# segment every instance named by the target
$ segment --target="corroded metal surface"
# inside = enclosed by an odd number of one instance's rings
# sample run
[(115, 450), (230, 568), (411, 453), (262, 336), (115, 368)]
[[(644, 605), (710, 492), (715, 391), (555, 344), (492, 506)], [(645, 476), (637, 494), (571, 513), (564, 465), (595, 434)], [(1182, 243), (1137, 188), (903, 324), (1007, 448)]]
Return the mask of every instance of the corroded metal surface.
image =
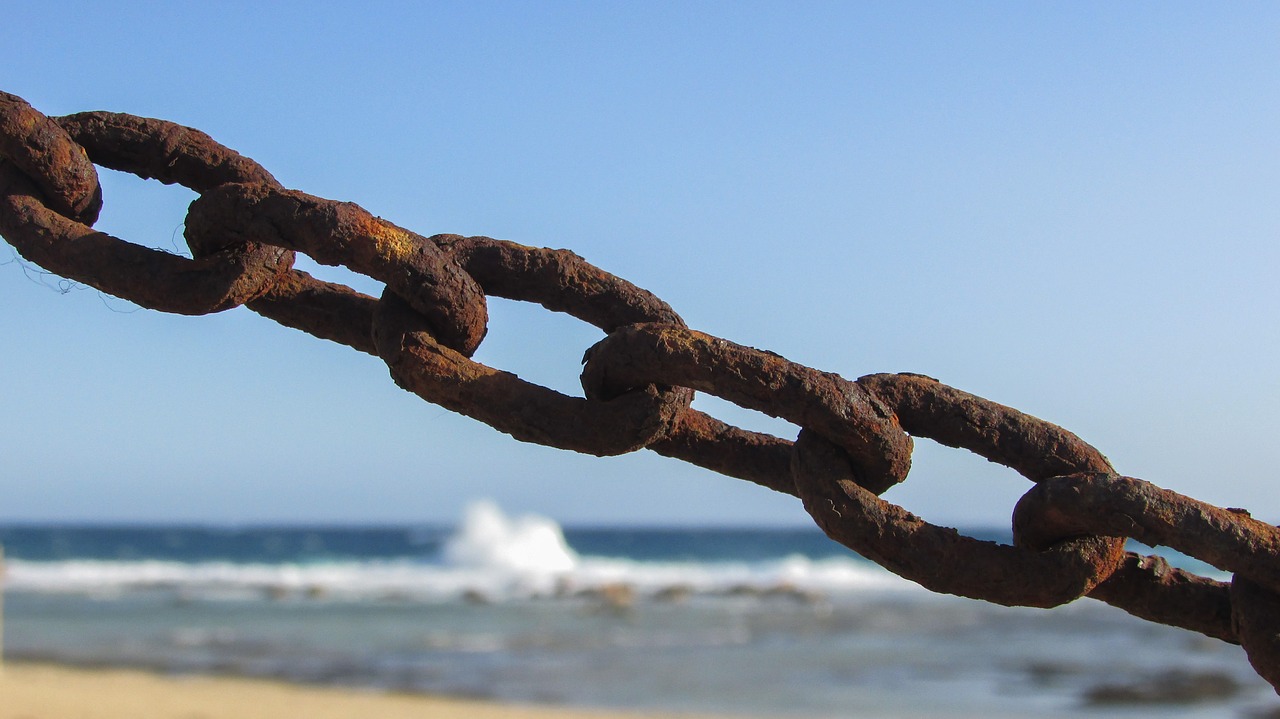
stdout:
[(843, 447), (854, 463), (859, 483), (878, 494), (905, 479), (910, 466), (912, 444), (893, 412), (863, 387), (836, 374), (818, 371), (789, 361), (779, 355), (747, 347), (686, 328), (655, 324), (638, 324), (618, 329), (588, 351), (582, 377), (587, 396), (606, 400), (649, 382), (662, 382), (702, 391), (814, 430)]
[(23, 99), (8, 93), (0, 92), (0, 164), (10, 163), (38, 188), (47, 204), (58, 213), (90, 226), (96, 221), (102, 205), (102, 196), (97, 173), (84, 148), (73, 140), (56, 122), (34, 109)]
[(219, 143), (202, 131), (163, 120), (110, 112), (84, 112), (53, 119), (86, 151), (94, 163), (108, 168), (130, 173), (145, 179), (155, 179), (165, 184), (179, 184), (201, 193), (228, 183), (251, 183), (280, 187), (275, 178), (258, 163)]
[(469, 357), (478, 348), (487, 328), (487, 309), (484, 294), (477, 282), (428, 239), (372, 215), (356, 204), (330, 200), (262, 184), (228, 183), (209, 190), (190, 205), (184, 234), (197, 257), (230, 246), (261, 242), (302, 252), (324, 265), (345, 266), (382, 282), (426, 318), (439, 341)]
[(372, 327), (378, 299), (356, 291), (344, 285), (324, 281), (298, 270), (292, 270), (280, 277), (264, 295), (245, 304), (248, 308), (285, 326), (300, 330), (321, 339), (333, 341), (372, 355), (378, 354), (373, 342)]
[(293, 253), (285, 249), (259, 244), (233, 246), (199, 259), (191, 259), (125, 242), (59, 213), (47, 206), (41, 193), (11, 166), (0, 165), (0, 233), (27, 259), (48, 270), (151, 309), (189, 315), (198, 315), (226, 310), (263, 295), (293, 263)]
[[(214, 312), (241, 305), (285, 325), (383, 358), (395, 383), (433, 403), (482, 421), (518, 439), (600, 456), (647, 449), (801, 498), (804, 507), (831, 538), (929, 589), (1007, 605), (1054, 606), (1088, 595), (1141, 617), (1242, 645), (1256, 671), (1280, 687), (1280, 531), (1239, 510), (1214, 507), (1117, 473), (1103, 454), (1061, 427), (917, 374), (874, 374), (852, 381), (790, 362), (783, 357), (691, 330), (663, 300), (565, 250), (537, 248), (489, 238), (442, 234), (425, 237), (373, 216), (360, 207), (283, 188), (267, 170), (200, 131), (165, 121), (101, 111), (48, 119), (17, 96), (0, 93), (0, 232), (24, 257), (46, 269), (152, 309), (187, 314)], [(932, 524), (877, 496), (908, 476), (913, 436), (926, 437), (1012, 468), (1035, 483), (1014, 509), (1015, 546), (981, 541)], [(539, 303), (597, 326), (608, 336), (585, 353), (584, 397), (570, 397), (469, 359), (487, 332), (486, 295)], [(185, 220), (192, 259), (141, 247), (92, 229), (102, 200), (93, 163), (190, 188), (200, 194)], [(689, 407), (695, 389), (795, 423), (802, 428), (795, 441), (737, 428)], [(292, 269), (295, 251), (368, 274), (387, 284), (378, 299)], [(1235, 575), (1229, 584), (1173, 568), (1162, 559), (1123, 552), (1125, 537), (1177, 549)]]
[(687, 409), (668, 435), (653, 443), (647, 448), (661, 455), (679, 459), (728, 476), (749, 481), (782, 493), (798, 496), (790, 472), (792, 442), (767, 434), (750, 431), (730, 425), (697, 410)]
[(1008, 466), (1034, 482), (1050, 477), (1084, 471), (1111, 472), (1111, 465), (1102, 454), (1075, 435), (1057, 426), (1011, 408), (948, 386), (923, 375), (903, 373), (868, 375), (857, 380), (896, 412), (904, 429), (913, 435), (928, 437), (947, 446), (966, 449), (993, 462)]
[(483, 237), (463, 237), (455, 235), (436, 235), (429, 238), (438, 245), (483, 287), (486, 294), (511, 299), (538, 303), (550, 310), (567, 313), (610, 333), (632, 323), (655, 322), (684, 327), (684, 322), (669, 305), (649, 292), (592, 265), (570, 251), (529, 247), (512, 242)]
[(1167, 546), (1229, 572), (1240, 573), (1280, 593), (1280, 569), (1275, 558), (1280, 555), (1280, 529), (1254, 519), (1244, 510), (1219, 508), (1133, 478), (1104, 473), (1057, 477), (1039, 483), (1020, 500), (1014, 512), (1014, 529), (1019, 541), (1033, 547), (1047, 547), (1065, 537), (1089, 534), (1131, 537), (1150, 546)]
[(1172, 567), (1161, 557), (1127, 553), (1122, 563), (1111, 576), (1094, 588), (1088, 596), (1120, 608), (1133, 615), (1146, 620), (1179, 627), (1232, 643), (1239, 643), (1232, 621), (1232, 604), (1229, 585)]
[(389, 292), (383, 295), (374, 318), (374, 340), (379, 354), (390, 368), (393, 380), (403, 388), (444, 407), (479, 420), (522, 441), (531, 442), (601, 456), (615, 455), (638, 450), (666, 434), (693, 397), (688, 389), (645, 385), (606, 402), (568, 396), (471, 360), (434, 340), (427, 323), (405, 302)]
[(856, 479), (854, 469), (844, 452), (809, 430), (801, 430), (793, 457), (793, 476), (806, 509), (827, 535), (879, 564), (934, 591), (989, 601), (1008, 606), (1051, 607), (1070, 602), (1086, 594), (1116, 570), (1123, 556), (1123, 543), (1115, 538), (1088, 536), (1072, 538), (1041, 551), (984, 541), (961, 535), (954, 529), (933, 525), (864, 489)]

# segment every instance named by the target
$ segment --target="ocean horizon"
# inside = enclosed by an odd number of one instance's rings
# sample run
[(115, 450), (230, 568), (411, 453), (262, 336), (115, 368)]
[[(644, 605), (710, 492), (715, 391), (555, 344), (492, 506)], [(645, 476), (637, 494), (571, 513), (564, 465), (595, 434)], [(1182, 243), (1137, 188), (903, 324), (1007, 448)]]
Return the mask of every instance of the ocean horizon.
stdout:
[[(169, 674), (230, 674), (296, 682), (585, 707), (717, 713), (769, 717), (926, 716), (1116, 717), (1274, 717), (1276, 695), (1249, 667), (1239, 647), (1136, 619), (1098, 602), (1083, 600), (1052, 610), (1014, 609), (928, 592), (831, 542), (816, 528), (562, 526), (547, 517), (509, 516), (491, 502), (476, 502), (453, 525), (3, 523), (0, 532), (7, 559), (5, 656), (8, 660), (141, 668)], [(1009, 541), (1009, 532), (986, 527), (974, 533), (990, 541)]]

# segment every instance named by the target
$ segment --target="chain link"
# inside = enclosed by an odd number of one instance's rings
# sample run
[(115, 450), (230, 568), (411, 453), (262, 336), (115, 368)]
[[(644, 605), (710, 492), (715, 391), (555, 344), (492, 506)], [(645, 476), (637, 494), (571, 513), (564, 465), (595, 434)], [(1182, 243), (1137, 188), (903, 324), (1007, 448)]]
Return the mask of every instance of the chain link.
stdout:
[[(1215, 507), (1117, 473), (1103, 454), (1063, 428), (917, 374), (875, 374), (852, 381), (690, 329), (669, 306), (650, 293), (591, 265), (570, 251), (534, 248), (489, 238), (415, 234), (354, 206), (285, 189), (264, 168), (193, 129), (160, 120), (99, 111), (49, 119), (16, 96), (0, 92), (0, 232), (26, 260), (152, 310), (200, 315), (241, 305), (285, 325), (383, 358), (398, 386), (525, 441), (602, 456), (646, 449), (801, 498), (804, 507), (829, 537), (928, 589), (1008, 605), (1051, 607), (1086, 596), (1112, 604), (1136, 616), (1242, 645), (1254, 669), (1276, 688), (1280, 685), (1280, 531), (1239, 509)], [(932, 524), (877, 496), (908, 476), (913, 437), (926, 437), (1012, 468), (1034, 483), (1013, 510), (1014, 545), (984, 542)], [(566, 396), (469, 359), (486, 335), (486, 295), (533, 302), (593, 324), (608, 334), (584, 357), (583, 397)], [(92, 229), (102, 202), (94, 164), (188, 187), (198, 193), (185, 221), (191, 259), (141, 247)], [(793, 422), (802, 428), (795, 442), (730, 426), (688, 406), (696, 389)], [(386, 285), (379, 299), (293, 269), (294, 252), (369, 275)], [(1234, 575), (1228, 584), (1173, 568), (1162, 558), (1125, 552), (1126, 537), (1183, 552)]]

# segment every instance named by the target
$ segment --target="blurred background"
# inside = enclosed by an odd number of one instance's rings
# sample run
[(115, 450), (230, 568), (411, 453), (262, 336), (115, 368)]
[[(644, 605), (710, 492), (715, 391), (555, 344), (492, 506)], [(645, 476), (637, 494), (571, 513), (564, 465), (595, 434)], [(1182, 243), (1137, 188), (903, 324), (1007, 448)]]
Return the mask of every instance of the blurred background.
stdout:
[[(850, 378), (876, 372), (915, 371), (1065, 426), (1102, 450), (1121, 472), (1274, 522), (1280, 513), (1277, 379), (1280, 235), (1280, 8), (1271, 3), (575, 3), (41, 3), (5, 9), (0, 86), (51, 116), (101, 108), (192, 125), (262, 164), (289, 188), (351, 202), (415, 232), (488, 236), (571, 251), (667, 300), (693, 328)], [(1089, 699), (1119, 680), (1120, 694), (1199, 686), (1160, 709), (1181, 716), (1257, 715), (1267, 694), (1236, 649), (1138, 623), (1100, 606), (1028, 613), (923, 594), (822, 539), (794, 499), (645, 452), (605, 460), (526, 444), (398, 390), (380, 360), (278, 326), (242, 308), (199, 319), (159, 314), (43, 272), (1, 246), (0, 533), (10, 560), (10, 656), (478, 694), (495, 698), (644, 707), (663, 695), (677, 708), (740, 712), (756, 705), (724, 699), (794, 663), (813, 706), (779, 693), (762, 711), (841, 715), (841, 706), (881, 712), (910, 694), (921, 712), (1058, 716), (1126, 703)], [(1006, 541), (1010, 511), (1028, 484), (1008, 469), (920, 440), (910, 480), (885, 495), (930, 520)], [(475, 359), (575, 395), (581, 357), (601, 331), (539, 307), (490, 298), (491, 329)], [(179, 254), (189, 191), (100, 169), (106, 201), (99, 229)], [(796, 427), (701, 395), (695, 405), (727, 421), (792, 438)], [(446, 552), (478, 531), (475, 547), (545, 546), (528, 565), (508, 566), (505, 551)], [(617, 687), (614, 696), (584, 696), (554, 678), (610, 666), (590, 687)], [(376, 281), (302, 261), (300, 268), (377, 295)], [(361, 638), (333, 648), (322, 637), (348, 625)], [(679, 681), (710, 687), (705, 698), (674, 690)], [(725, 657), (754, 657), (750, 670)]]

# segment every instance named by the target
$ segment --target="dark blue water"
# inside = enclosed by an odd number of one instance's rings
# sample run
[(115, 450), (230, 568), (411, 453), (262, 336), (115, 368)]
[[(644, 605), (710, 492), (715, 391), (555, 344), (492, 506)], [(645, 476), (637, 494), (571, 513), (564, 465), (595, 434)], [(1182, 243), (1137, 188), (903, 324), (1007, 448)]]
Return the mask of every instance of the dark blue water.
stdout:
[[(434, 558), (453, 531), (453, 527), (205, 527), (180, 526), (0, 525), (0, 541), (10, 558), (34, 561), (86, 560), (263, 563), (307, 563), (321, 561), (359, 561)], [(825, 537), (818, 529), (698, 528), (628, 528), (568, 527), (562, 531), (570, 547), (582, 555), (625, 558), (649, 562), (757, 561), (797, 555), (813, 558), (851, 557), (849, 550)], [(980, 530), (974, 535), (1003, 542), (1009, 539), (998, 530)]]
[(260, 527), (238, 528), (174, 526), (12, 526), (0, 526), (0, 541), (9, 557), (31, 561), (96, 560), (131, 561), (153, 560), (178, 562), (289, 563), (350, 560), (389, 560), (435, 555), (451, 530), (442, 528), (413, 529), (396, 527)]
[[(1160, 717), (1175, 718), (1275, 716), (1275, 694), (1251, 671), (1238, 647), (1143, 622), (1086, 599), (1055, 610), (1012, 609), (928, 593), (849, 553), (813, 529), (561, 528), (549, 520), (508, 518), (484, 504), (454, 527), (178, 527), (4, 526), (0, 531), (8, 562), (6, 657), (86, 664), (134, 666), (165, 672), (227, 673), (305, 682), (486, 697), (494, 700), (785, 717)], [(1205, 685), (1209, 691), (1168, 702), (1153, 700), (1169, 687)], [(987, 531), (982, 538), (1007, 542), (1007, 532)]]

